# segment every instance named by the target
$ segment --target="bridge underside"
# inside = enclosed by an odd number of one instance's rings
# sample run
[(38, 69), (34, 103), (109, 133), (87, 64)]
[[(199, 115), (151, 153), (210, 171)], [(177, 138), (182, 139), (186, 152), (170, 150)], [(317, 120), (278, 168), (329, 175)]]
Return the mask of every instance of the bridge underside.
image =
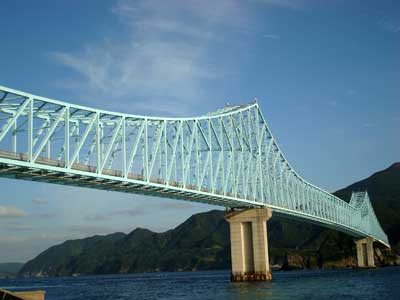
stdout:
[[(14, 160), (4, 159), (14, 155), (0, 150), (0, 177), (14, 179), (80, 187), (110, 191), (146, 195), (208, 204), (237, 209), (262, 208), (268, 208), (273, 209), (274, 215), (283, 218), (303, 221), (343, 232), (357, 238), (365, 237), (362, 233), (347, 226), (342, 226), (328, 220), (309, 214), (291, 210), (287, 208), (274, 205), (261, 204), (232, 197), (234, 195), (225, 195), (221, 192), (216, 191), (212, 194), (208, 190), (198, 191), (193, 191), (183, 188), (177, 182), (166, 186), (162, 180), (158, 178), (151, 178), (149, 182), (145, 181), (134, 174), (129, 175), (129, 181), (121, 181), (115, 178), (115, 171), (111, 170), (105, 170), (105, 173), (109, 172), (108, 176), (106, 175), (99, 178), (96, 173), (81, 171), (78, 174), (66, 172), (62, 169), (55, 172), (54, 167), (63, 167), (64, 161), (53, 161), (46, 159), (43, 160), (43, 165), (39, 168), (32, 168), (28, 162), (24, 161), (24, 154), (15, 155), (17, 156), (20, 161), (16, 165)], [(95, 169), (94, 165), (90, 167), (81, 165), (76, 168)], [(51, 168), (48, 164), (52, 164)]]
[(111, 175), (108, 179), (106, 175), (100, 178), (95, 174), (87, 173), (83, 175), (81, 174), (69, 173), (61, 171), (54, 171), (54, 169), (46, 169), (46, 165), (39, 169), (33, 168), (29, 166), (10, 164), (0, 157), (0, 177), (6, 178), (40, 182), (81, 187), (110, 191), (114, 191), (128, 193), (139, 194), (197, 202), (233, 208), (241, 208), (254, 206), (254, 204), (246, 204), (241, 200), (229, 199), (223, 196), (214, 196), (205, 192), (201, 193), (194, 193), (175, 185), (166, 186), (155, 179), (151, 182), (136, 180), (122, 182)]

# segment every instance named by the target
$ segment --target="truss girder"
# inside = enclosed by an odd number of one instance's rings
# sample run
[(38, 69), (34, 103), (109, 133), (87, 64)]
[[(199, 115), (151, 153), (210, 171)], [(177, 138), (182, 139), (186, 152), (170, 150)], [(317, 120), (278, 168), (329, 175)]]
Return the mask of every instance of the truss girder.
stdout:
[(152, 194), (160, 196), (203, 202), (230, 207), (244, 207), (267, 206), (273, 208), (277, 213), (314, 222), (341, 230), (356, 236), (370, 236), (388, 245), (387, 237), (381, 228), (367, 194), (354, 194), (350, 204), (306, 181), (295, 172), (283, 154), (270, 131), (257, 103), (240, 106), (231, 106), (204, 116), (193, 118), (162, 118), (141, 116), (105, 111), (40, 97), (0, 86), (0, 176), (13, 176), (17, 178), (43, 181), (144, 194)]

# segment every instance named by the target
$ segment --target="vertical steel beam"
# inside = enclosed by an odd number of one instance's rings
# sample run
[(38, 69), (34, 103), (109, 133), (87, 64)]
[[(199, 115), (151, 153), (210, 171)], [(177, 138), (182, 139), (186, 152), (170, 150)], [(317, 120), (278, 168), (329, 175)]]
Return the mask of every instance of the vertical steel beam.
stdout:
[(65, 122), (64, 120), (65, 128), (65, 155), (64, 153), (65, 166), (69, 166), (70, 150), (70, 115), (69, 106), (67, 106), (64, 108), (65, 112)]
[(34, 118), (33, 103), (33, 98), (29, 98), (29, 104), (28, 123), (28, 158), (29, 162), (32, 162), (33, 150), (33, 122)]
[(144, 177), (146, 181), (149, 181), (149, 168), (148, 163), (149, 165), (149, 160), (148, 153), (149, 155), (148, 138), (148, 120), (146, 117), (144, 121), (145, 122), (144, 145), (144, 176), (146, 177)]
[(164, 120), (164, 160), (165, 158), (164, 165), (164, 172), (165, 176), (164, 179), (166, 183), (168, 172), (168, 150), (167, 139), (168, 135), (167, 128), (167, 120)]
[(13, 122), (12, 140), (12, 152), (17, 153), (17, 120), (16, 118)]
[(122, 150), (123, 170), (123, 177), (127, 178), (126, 177), (127, 173), (127, 158), (126, 139), (126, 118), (127, 117), (123, 116), (122, 123)]
[[(51, 137), (47, 140), (46, 147), (46, 151), (47, 159), (51, 159)], [(48, 127), (47, 132), (51, 131), (50, 130), (50, 127)], [(50, 120), (49, 119), (47, 120), (48, 124), (50, 124)]]
[(101, 134), (100, 121), (100, 113), (98, 112), (96, 112), (96, 130), (95, 134), (96, 144), (96, 165), (97, 163), (96, 171), (99, 175), (102, 162), (101, 160), (102, 156), (101, 151), (101, 143), (100, 138)]

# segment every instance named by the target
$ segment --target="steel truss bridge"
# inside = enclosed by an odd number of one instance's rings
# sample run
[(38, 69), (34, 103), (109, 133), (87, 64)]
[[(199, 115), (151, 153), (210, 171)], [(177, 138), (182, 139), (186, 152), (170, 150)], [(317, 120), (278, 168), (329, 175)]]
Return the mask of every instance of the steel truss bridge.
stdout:
[(349, 203), (307, 182), (289, 164), (272, 135), (257, 103), (238, 106), (228, 106), (213, 113), (193, 118), (171, 118), (151, 117), (106, 111), (45, 98), (0, 86), (0, 176), (4, 177), (148, 195), (201, 202), (227, 207), (270, 207), (276, 214), (311, 222), (335, 229), (357, 237), (371, 237), (389, 247), (388, 240), (377, 219), (367, 193), (363, 192), (354, 193)]

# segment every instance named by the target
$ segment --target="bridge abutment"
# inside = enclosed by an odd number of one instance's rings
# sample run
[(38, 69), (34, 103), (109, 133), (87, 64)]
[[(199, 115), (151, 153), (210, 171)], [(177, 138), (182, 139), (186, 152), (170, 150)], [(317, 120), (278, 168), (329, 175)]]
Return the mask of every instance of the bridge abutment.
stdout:
[(357, 258), (357, 263), (358, 267), (362, 268), (369, 267), (375, 267), (374, 257), (373, 238), (369, 237), (365, 237), (367, 238), (360, 239), (355, 241), (356, 246)]
[(272, 276), (269, 264), (267, 230), (266, 222), (272, 217), (272, 210), (265, 208), (255, 208), (241, 211), (236, 211), (230, 212), (225, 215), (225, 219), (229, 222), (230, 226), (231, 253), (232, 265), (231, 281), (260, 281), (271, 280)]

